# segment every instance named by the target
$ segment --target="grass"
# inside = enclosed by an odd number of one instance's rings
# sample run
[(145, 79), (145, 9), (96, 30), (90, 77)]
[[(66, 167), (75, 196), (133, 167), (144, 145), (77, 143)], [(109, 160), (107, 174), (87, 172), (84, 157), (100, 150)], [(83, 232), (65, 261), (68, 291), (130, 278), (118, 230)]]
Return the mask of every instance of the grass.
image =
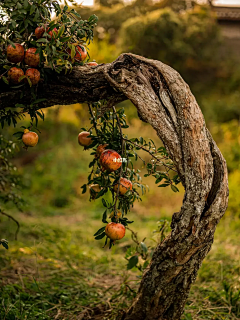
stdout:
[[(81, 195), (81, 185), (85, 183), (90, 155), (77, 145), (76, 139), (80, 126), (86, 126), (88, 118), (77, 106), (70, 111), (66, 108), (59, 112), (54, 111), (51, 120), (40, 126), (41, 132), (39, 146), (27, 152), (21, 151), (18, 158), (14, 160), (20, 167), (26, 187), (22, 193), (29, 203), (23, 213), (7, 206), (6, 211), (16, 217), (21, 224), (18, 240), (14, 241), (15, 225), (11, 220), (1, 217), (0, 236), (9, 240), (9, 250), (0, 247), (0, 320), (31, 319), (99, 319), (114, 320), (129, 306), (135, 294), (139, 280), (140, 272), (136, 269), (126, 271), (127, 262), (124, 257), (127, 251), (133, 245), (130, 232), (111, 250), (103, 247), (103, 240), (95, 241), (93, 235), (102, 225), (101, 218), (104, 210), (100, 200), (88, 202), (88, 194)], [(212, 250), (204, 261), (198, 275), (197, 281), (192, 287), (183, 317), (184, 320), (205, 320), (240, 319), (240, 284), (239, 233), (240, 223), (239, 212), (230, 210), (222, 220), (217, 229)], [(150, 187), (149, 193), (143, 197), (143, 201), (136, 204), (129, 218), (135, 221), (131, 228), (138, 233), (140, 240), (147, 236), (146, 245), (154, 245), (153, 231), (157, 228), (157, 221), (164, 219), (170, 220), (172, 213), (178, 211), (181, 205), (183, 189), (176, 195), (168, 188), (158, 189), (150, 177), (144, 180)], [(156, 136), (147, 125), (135, 120), (133, 113), (128, 136), (137, 136), (152, 137), (157, 141)], [(234, 179), (239, 176), (235, 173), (230, 176), (230, 186), (236, 186)], [(68, 120), (62, 121), (65, 117), (68, 113)], [(236, 198), (235, 203), (233, 208), (237, 208)], [(80, 115), (81, 120), (75, 115)]]

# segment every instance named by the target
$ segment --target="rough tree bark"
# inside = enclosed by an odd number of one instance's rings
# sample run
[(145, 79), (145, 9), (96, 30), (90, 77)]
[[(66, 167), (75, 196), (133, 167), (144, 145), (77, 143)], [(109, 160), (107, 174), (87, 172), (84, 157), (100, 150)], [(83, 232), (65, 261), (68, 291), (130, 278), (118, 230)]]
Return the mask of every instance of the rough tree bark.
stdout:
[[(48, 98), (42, 107), (47, 107), (56, 104), (68, 104), (77, 102), (94, 101), (105, 98), (109, 98), (108, 107), (126, 99), (131, 100), (138, 110), (140, 118), (149, 123), (156, 131), (159, 137), (163, 142), (178, 171), (182, 183), (185, 189), (185, 193), (181, 210), (173, 214), (171, 226), (173, 232), (156, 248), (151, 262), (143, 277), (136, 299), (130, 309), (123, 315), (122, 319), (129, 320), (177, 320), (181, 318), (191, 285), (194, 281), (203, 260), (209, 251), (213, 242), (215, 229), (227, 207), (228, 195), (228, 184), (226, 162), (207, 129), (200, 109), (188, 86), (177, 72), (170, 67), (158, 61), (148, 59), (131, 54), (122, 54), (117, 60), (110, 64), (100, 65), (96, 68), (82, 67), (75, 68), (71, 75), (53, 75), (48, 84), (42, 84), (41, 97)], [(0, 89), (0, 110), (12, 106), (19, 101), (20, 90), (10, 90), (4, 84)]]

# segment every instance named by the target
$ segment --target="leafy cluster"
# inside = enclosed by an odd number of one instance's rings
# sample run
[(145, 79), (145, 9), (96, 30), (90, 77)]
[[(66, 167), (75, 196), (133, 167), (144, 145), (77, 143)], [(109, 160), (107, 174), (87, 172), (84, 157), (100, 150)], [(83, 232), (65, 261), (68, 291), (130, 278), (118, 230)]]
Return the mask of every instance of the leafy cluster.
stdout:
[[(124, 112), (124, 108), (117, 109), (113, 107), (104, 112), (107, 101), (102, 103), (100, 102), (89, 105), (90, 118), (92, 126), (89, 130), (92, 143), (85, 149), (93, 149), (93, 159), (89, 165), (91, 171), (88, 177), (88, 182), (82, 186), (83, 194), (90, 188), (90, 200), (101, 198), (105, 210), (102, 217), (102, 221), (105, 225), (110, 222), (119, 222), (125, 226), (134, 221), (128, 221), (127, 215), (133, 206), (135, 201), (141, 201), (141, 197), (147, 190), (148, 186), (142, 183), (141, 170), (133, 168), (138, 160), (142, 162), (142, 166), (147, 170), (146, 176), (152, 176), (156, 179), (156, 183), (160, 187), (165, 187), (170, 185), (174, 192), (178, 191), (177, 185), (180, 181), (178, 176), (175, 172), (175, 168), (164, 147), (157, 148), (153, 140), (146, 141), (142, 137), (138, 138), (129, 138), (127, 134), (123, 133), (123, 129), (127, 129), (129, 127), (126, 122), (126, 116)], [(111, 172), (102, 169), (97, 152), (97, 148), (101, 145), (105, 145), (107, 149), (111, 149), (117, 152), (121, 157), (122, 163), (120, 168)], [(132, 190), (129, 189), (124, 195), (119, 192), (119, 186), (114, 192), (114, 186), (119, 185), (121, 178), (125, 178), (131, 181), (132, 185)], [(94, 235), (96, 240), (103, 239), (106, 235), (104, 226), (97, 231)], [(147, 152), (150, 157), (146, 162), (138, 152), (142, 150)], [(100, 191), (95, 192), (91, 188), (93, 185), (97, 185)], [(110, 248), (114, 243), (110, 240)], [(104, 245), (107, 245), (107, 237)], [(81, 129), (87, 131), (86, 127)]]
[[(15, 142), (6, 140), (1, 134), (0, 137), (0, 203), (5, 204), (10, 202), (14, 204), (20, 211), (24, 202), (20, 195), (19, 189), (22, 185), (21, 178), (18, 172), (16, 167), (8, 159), (18, 150), (18, 146)], [(1, 206), (0, 209), (1, 211)]]
[[(60, 6), (58, 2), (54, 0), (7, 0), (0, 4), (0, 77), (1, 85), (4, 85), (3, 80), (12, 90), (22, 88), (22, 93), (19, 101), (14, 107), (16, 111), (0, 111), (1, 124), (2, 128), (6, 122), (9, 126), (12, 122), (15, 125), (27, 114), (29, 114), (32, 122), (42, 118), (40, 110), (41, 104), (44, 100), (38, 98), (38, 88), (33, 86), (31, 80), (24, 75), (19, 78), (19, 84), (15, 85), (11, 85), (8, 80), (7, 75), (8, 70), (14, 67), (20, 68), (25, 72), (27, 67), (24, 61), (14, 64), (8, 61), (6, 53), (8, 44), (14, 47), (16, 43), (21, 44), (26, 51), (29, 48), (37, 48), (36, 52), (40, 57), (40, 62), (37, 68), (40, 73), (41, 81), (47, 82), (50, 73), (54, 72), (71, 71), (73, 66), (78, 64), (83, 65), (83, 61), (77, 61), (73, 59), (78, 50), (77, 44), (84, 49), (93, 39), (93, 30), (96, 25), (97, 19), (96, 15), (91, 15), (88, 20), (82, 20), (80, 15), (74, 9), (67, 6)], [(36, 38), (35, 31), (37, 27), (44, 27), (44, 32), (41, 38)], [(30, 87), (31, 100), (29, 104), (23, 103), (25, 96), (29, 94), (29, 85)]]

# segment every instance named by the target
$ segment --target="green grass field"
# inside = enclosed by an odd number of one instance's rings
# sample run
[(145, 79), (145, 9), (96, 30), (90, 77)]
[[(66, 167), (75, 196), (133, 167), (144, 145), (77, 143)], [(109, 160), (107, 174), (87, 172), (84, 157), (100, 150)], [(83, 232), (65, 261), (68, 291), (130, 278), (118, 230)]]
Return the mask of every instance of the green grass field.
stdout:
[[(81, 128), (89, 120), (85, 113), (65, 107), (60, 113), (55, 112), (46, 123), (40, 125), (41, 134), (38, 146), (26, 152), (22, 150), (14, 162), (19, 165), (25, 186), (22, 192), (28, 204), (22, 213), (11, 207), (6, 207), (6, 211), (17, 219), (21, 225), (18, 240), (14, 240), (16, 226), (13, 221), (2, 216), (0, 222), (0, 238), (6, 238), (9, 242), (9, 251), (0, 246), (0, 320), (31, 319), (105, 319), (113, 320), (121, 316), (121, 312), (129, 306), (135, 295), (141, 275), (138, 269), (127, 270), (125, 255), (134, 244), (131, 238), (131, 232), (127, 231), (126, 236), (110, 250), (103, 247), (103, 240), (95, 241), (93, 235), (102, 225), (101, 218), (104, 210), (100, 200), (89, 202), (89, 194), (81, 194), (81, 185), (86, 182), (90, 152), (82, 150), (77, 143), (77, 136)], [(196, 283), (192, 287), (183, 319), (188, 320), (200, 320), (240, 319), (240, 243), (239, 239), (240, 219), (240, 211), (230, 209), (218, 226), (213, 247), (200, 269)], [(146, 237), (146, 244), (151, 247), (156, 245), (159, 236), (153, 233), (160, 218), (170, 221), (172, 213), (180, 209), (183, 194), (183, 190), (176, 194), (166, 187), (158, 189), (151, 178), (146, 178), (143, 182), (149, 185), (150, 191), (144, 196), (142, 202), (137, 203), (129, 217), (134, 223), (130, 228), (137, 232), (140, 240)], [(150, 137), (157, 141), (156, 134), (146, 125), (135, 119), (133, 111), (129, 136), (137, 136)], [(236, 187), (236, 173), (230, 173), (230, 191)]]

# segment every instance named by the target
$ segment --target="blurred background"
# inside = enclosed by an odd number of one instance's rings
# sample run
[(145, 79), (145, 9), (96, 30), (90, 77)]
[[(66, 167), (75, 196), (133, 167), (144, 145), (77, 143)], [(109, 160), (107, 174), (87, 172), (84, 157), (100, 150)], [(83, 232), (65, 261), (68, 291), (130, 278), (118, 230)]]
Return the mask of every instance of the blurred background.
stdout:
[[(89, 202), (89, 194), (81, 194), (81, 187), (87, 180), (92, 155), (77, 144), (77, 137), (82, 127), (90, 127), (89, 115), (85, 104), (78, 104), (69, 106), (56, 106), (45, 111), (46, 120), (39, 124), (39, 144), (26, 152), (19, 143), (19, 151), (11, 160), (19, 170), (23, 184), (19, 192), (25, 200), (22, 213), (7, 203), (4, 210), (19, 220), (21, 227), (17, 241), (13, 240), (16, 226), (11, 220), (1, 217), (0, 236), (9, 240), (9, 250), (0, 247), (0, 273), (2, 284), (0, 293), (3, 301), (2, 319), (45, 319), (116, 319), (116, 314), (130, 304), (142, 273), (135, 268), (126, 272), (127, 262), (124, 257), (134, 251), (134, 246), (129, 230), (125, 238), (110, 251), (99, 241), (94, 241), (93, 235), (102, 225), (101, 218), (104, 210), (101, 200)], [(201, 108), (210, 131), (227, 161), (230, 193), (228, 210), (218, 226), (212, 250), (204, 261), (195, 284), (192, 288), (183, 319), (240, 319), (240, 186), (240, 0), (202, 1), (180, 0), (138, 0), (134, 1), (110, 0), (86, 0), (78, 11), (85, 20), (93, 13), (100, 19), (96, 28), (94, 43), (89, 46), (90, 60), (96, 60), (99, 64), (111, 62), (123, 52), (130, 52), (161, 61), (176, 69), (189, 85)], [(129, 217), (134, 223), (131, 227), (138, 235), (140, 241), (144, 238), (147, 246), (154, 247), (159, 240), (158, 227), (166, 220), (169, 224), (173, 213), (181, 208), (183, 189), (175, 195), (169, 188), (157, 188), (152, 178), (143, 178), (143, 182), (150, 187), (142, 202), (136, 203)], [(131, 137), (151, 138), (161, 147), (160, 142), (152, 128), (138, 119), (136, 110), (128, 100), (118, 106), (124, 108), (130, 128), (123, 131)], [(8, 139), (16, 129), (10, 128), (3, 132)], [(140, 162), (137, 167), (142, 170), (142, 176), (146, 173)]]

